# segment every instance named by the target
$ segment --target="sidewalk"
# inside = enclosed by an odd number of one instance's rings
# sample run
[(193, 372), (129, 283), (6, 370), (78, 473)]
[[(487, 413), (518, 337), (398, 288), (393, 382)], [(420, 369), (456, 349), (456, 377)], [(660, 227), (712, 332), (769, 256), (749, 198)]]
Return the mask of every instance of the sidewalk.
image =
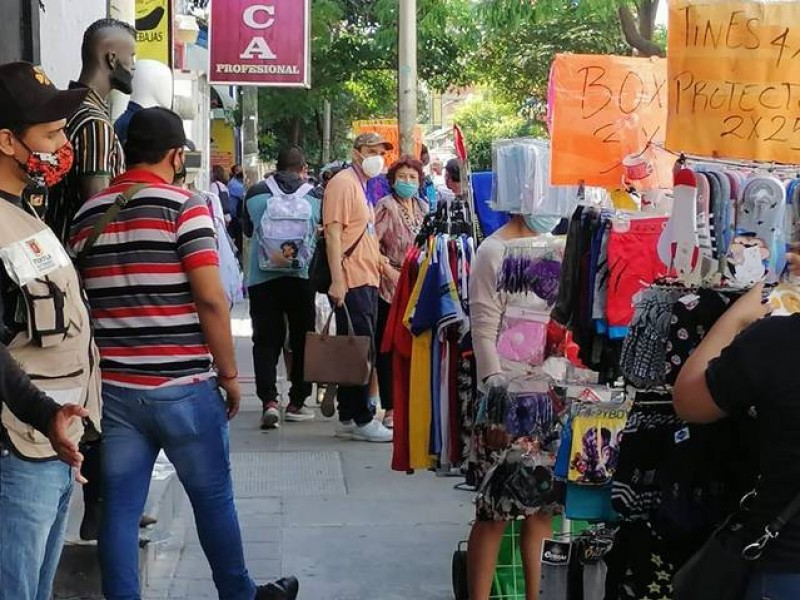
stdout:
[[(468, 523), (473, 514), (470, 494), (452, 489), (461, 479), (438, 478), (426, 472), (410, 476), (390, 471), (391, 446), (339, 440), (333, 437), (334, 421), (319, 417), (313, 423), (285, 424), (279, 431), (259, 431), (260, 404), (255, 396), (245, 304), (234, 311), (234, 330), (245, 398), (241, 412), (231, 425), (231, 455), (236, 496), (249, 570), (259, 583), (286, 574), (296, 574), (301, 582), (301, 600), (451, 600), (450, 563), (453, 549), (468, 534)], [(184, 543), (175, 574), (154, 574), (146, 599), (194, 599), (217, 598), (210, 572), (199, 545), (188, 501), (184, 501), (176, 527), (185, 528)]]

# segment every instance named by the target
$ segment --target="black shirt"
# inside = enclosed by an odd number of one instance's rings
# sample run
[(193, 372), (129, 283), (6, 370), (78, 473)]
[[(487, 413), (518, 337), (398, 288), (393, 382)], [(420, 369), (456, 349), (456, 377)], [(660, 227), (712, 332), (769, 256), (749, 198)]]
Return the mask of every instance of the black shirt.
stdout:
[[(764, 527), (783, 511), (800, 491), (800, 351), (800, 315), (784, 317), (770, 317), (754, 324), (739, 335), (709, 366), (706, 373), (706, 381), (714, 401), (724, 412), (734, 417), (746, 414), (753, 407), (757, 414), (757, 431), (761, 480), (757, 486), (758, 494), (749, 523), (752, 529), (753, 541), (763, 533)], [(768, 544), (760, 565), (765, 571), (800, 573), (800, 516), (795, 516), (782, 530), (778, 538)]]
[[(15, 316), (26, 312), (16, 310), (22, 300), (19, 288), (8, 275), (0, 262), (0, 400), (0, 411), (8, 408), (21, 420), (46, 435), (53, 417), (60, 407), (57, 403), (36, 387), (7, 350), (6, 345), (21, 331), (27, 327), (26, 323), (17, 321)], [(0, 190), (0, 202), (10, 202), (22, 209), (21, 198)], [(0, 439), (7, 442), (4, 430), (0, 425)]]

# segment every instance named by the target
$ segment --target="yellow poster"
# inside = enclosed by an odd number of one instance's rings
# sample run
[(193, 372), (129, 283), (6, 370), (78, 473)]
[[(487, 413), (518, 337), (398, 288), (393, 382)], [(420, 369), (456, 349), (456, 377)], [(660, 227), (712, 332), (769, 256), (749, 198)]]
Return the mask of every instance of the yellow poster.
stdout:
[(792, 163), (798, 163), (800, 148), (800, 2), (769, 2), (702, 0), (669, 0), (668, 72), (669, 92), (667, 144), (671, 150), (706, 156)]
[(136, 0), (136, 18), (135, 22), (137, 33), (137, 58), (156, 60), (170, 66), (172, 65), (172, 46), (171, 29), (172, 21), (171, 0)]

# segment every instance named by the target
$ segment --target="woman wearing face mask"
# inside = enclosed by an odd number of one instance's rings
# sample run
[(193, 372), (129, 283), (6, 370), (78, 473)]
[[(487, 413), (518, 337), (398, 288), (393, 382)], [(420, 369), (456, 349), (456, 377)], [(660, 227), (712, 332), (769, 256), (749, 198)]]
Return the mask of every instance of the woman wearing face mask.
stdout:
[[(377, 347), (380, 348), (396, 286), (404, 258), (420, 230), (428, 207), (418, 196), (420, 185), (424, 178), (421, 162), (405, 154), (389, 170), (387, 176), (392, 192), (377, 203), (375, 211), (375, 227), (381, 254), (381, 279), (378, 312)], [(385, 412), (383, 424), (388, 428), (393, 428), (393, 418), (391, 357), (387, 354), (379, 354), (376, 365), (381, 405)]]
[[(495, 484), (505, 477), (501, 472), (511, 472), (508, 459), (503, 459), (504, 451), (513, 448), (526, 448), (530, 438), (511, 438), (504, 429), (488, 425), (477, 425), (473, 435), (473, 452), (479, 487), (482, 491), (476, 503), (477, 513), (468, 544), (469, 597), (474, 600), (487, 600), (490, 596), (501, 538), (509, 521), (523, 519), (521, 544), (526, 580), (526, 600), (538, 600), (541, 575), (540, 553), (543, 539), (551, 535), (551, 516), (556, 508), (548, 494), (522, 500), (508, 491), (508, 487)], [(514, 214), (510, 221), (486, 239), (480, 246), (473, 261), (469, 292), (471, 327), (478, 377), (479, 399), (486, 398), (487, 410), (491, 412), (492, 391), (507, 390), (509, 381), (513, 378), (511, 367), (498, 350), (501, 326), (507, 306), (512, 306), (512, 296), (525, 296), (513, 306), (524, 303), (526, 307), (549, 315), (548, 302), (535, 294), (514, 294), (498, 291), (498, 279), (507, 247), (527, 238), (546, 236), (545, 245), (559, 254), (560, 239), (549, 235), (561, 219), (550, 215), (528, 215)], [(501, 474), (491, 479), (492, 485), (481, 488), (485, 481), (494, 472)], [(536, 495), (534, 490), (526, 490), (526, 495)]]

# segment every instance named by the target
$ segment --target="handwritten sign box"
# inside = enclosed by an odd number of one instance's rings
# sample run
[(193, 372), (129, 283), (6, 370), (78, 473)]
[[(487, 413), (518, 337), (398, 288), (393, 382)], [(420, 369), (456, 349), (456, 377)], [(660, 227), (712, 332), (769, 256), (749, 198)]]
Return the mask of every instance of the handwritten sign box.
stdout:
[(310, 0), (227, 0), (223, 2), (218, 0), (211, 3), (211, 18), (209, 30), (210, 64), (208, 75), (210, 83), (279, 87), (310, 87), (311, 70), (310, 65)]
[[(554, 93), (552, 108), (551, 143), (552, 147), (551, 180), (554, 185), (575, 185), (582, 180), (586, 185), (614, 188), (620, 188), (624, 173), (622, 161), (626, 154), (643, 151), (650, 142), (663, 146), (666, 129), (667, 105), (667, 73), (665, 60), (601, 55), (576, 55), (562, 54), (556, 56), (551, 73), (551, 87)], [(672, 161), (661, 152), (653, 162), (653, 186), (670, 185)]]
[(794, 163), (799, 162), (800, 152), (800, 2), (767, 3), (747, 1), (720, 2), (672, 0), (669, 7), (668, 71), (669, 85), (669, 108), (667, 144), (670, 149), (705, 156)]

